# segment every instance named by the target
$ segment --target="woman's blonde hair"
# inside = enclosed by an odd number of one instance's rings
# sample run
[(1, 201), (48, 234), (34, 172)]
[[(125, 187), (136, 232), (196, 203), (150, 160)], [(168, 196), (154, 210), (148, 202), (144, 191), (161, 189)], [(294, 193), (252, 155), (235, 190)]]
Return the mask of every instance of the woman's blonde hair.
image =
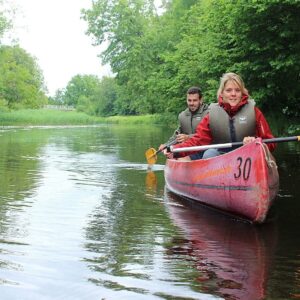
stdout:
[(248, 91), (245, 87), (244, 83), (241, 77), (234, 73), (230, 72), (222, 75), (222, 76), (220, 79), (220, 85), (218, 90), (217, 93), (218, 98), (224, 90), (225, 86), (228, 81), (232, 81), (238, 85), (244, 95), (249, 95), (248, 92)]

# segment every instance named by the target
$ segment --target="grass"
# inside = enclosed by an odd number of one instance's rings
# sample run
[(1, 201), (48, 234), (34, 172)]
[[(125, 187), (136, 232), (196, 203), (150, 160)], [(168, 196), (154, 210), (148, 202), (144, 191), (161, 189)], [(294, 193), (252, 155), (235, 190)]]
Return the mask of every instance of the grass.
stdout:
[(105, 118), (105, 122), (107, 123), (118, 124), (126, 124), (130, 125), (141, 124), (145, 125), (150, 124), (160, 124), (162, 123), (161, 119), (159, 115), (154, 115), (146, 114), (148, 115), (136, 116), (113, 116)]
[(33, 109), (26, 109), (22, 110), (18, 110), (7, 112), (0, 112), (0, 126), (27, 126), (50, 125), (80, 125), (95, 124), (103, 122), (103, 118), (93, 117), (83, 113), (72, 111), (63, 111), (40, 109), (35, 110)]
[(91, 116), (81, 112), (71, 111), (48, 110), (46, 109), (26, 109), (22, 110), (18, 110), (7, 112), (0, 112), (0, 126), (36, 126), (59, 125), (93, 125), (106, 123), (113, 124), (126, 124), (130, 125), (141, 124), (163, 124), (161, 117), (157, 115), (129, 116), (123, 116), (101, 117)]

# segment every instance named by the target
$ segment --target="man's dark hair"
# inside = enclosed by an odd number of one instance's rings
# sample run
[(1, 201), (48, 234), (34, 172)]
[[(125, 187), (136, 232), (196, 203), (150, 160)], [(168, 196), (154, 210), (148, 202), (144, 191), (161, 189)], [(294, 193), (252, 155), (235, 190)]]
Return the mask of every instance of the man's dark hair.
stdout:
[(202, 97), (202, 92), (200, 88), (198, 87), (190, 87), (187, 92), (187, 94), (199, 94), (200, 97)]

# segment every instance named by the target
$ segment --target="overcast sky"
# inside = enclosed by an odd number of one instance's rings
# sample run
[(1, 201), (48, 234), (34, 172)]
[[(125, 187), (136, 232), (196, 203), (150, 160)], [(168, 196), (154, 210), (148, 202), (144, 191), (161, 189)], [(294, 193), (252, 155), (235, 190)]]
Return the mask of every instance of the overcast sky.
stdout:
[(36, 58), (39, 65), (43, 72), (46, 85), (49, 91), (49, 95), (53, 95), (57, 89), (65, 87), (72, 77), (78, 74), (93, 74), (99, 76), (100, 78), (104, 75), (111, 75), (109, 67), (101, 65), (101, 60), (97, 56), (100, 52), (100, 48), (92, 47), (92, 38), (86, 35), (87, 23), (80, 19), (80, 9), (85, 8), (89, 8), (91, 4), (91, 0), (11, 0), (18, 9), (17, 15), (15, 19), (16, 25), (16, 29), (14, 33), (18, 37), (20, 46)]

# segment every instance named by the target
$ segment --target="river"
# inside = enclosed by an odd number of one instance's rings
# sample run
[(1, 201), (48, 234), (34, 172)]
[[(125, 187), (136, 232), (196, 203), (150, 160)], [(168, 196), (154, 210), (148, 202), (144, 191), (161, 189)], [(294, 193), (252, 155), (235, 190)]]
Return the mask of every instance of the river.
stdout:
[(171, 135), (171, 130), (153, 126), (139, 126), (105, 125), (94, 127), (1, 128), (0, 136), (0, 300), (67, 299), (73, 300), (148, 299), (300, 299), (300, 194), (299, 190), (300, 144), (295, 142), (279, 144), (275, 152), (280, 175), (280, 189), (272, 210), (272, 215), (268, 223), (258, 226), (248, 224), (202, 207), (196, 207), (165, 191), (163, 174), (164, 158), (161, 154), (156, 164), (149, 171), (144, 154), (149, 147), (156, 147)]

